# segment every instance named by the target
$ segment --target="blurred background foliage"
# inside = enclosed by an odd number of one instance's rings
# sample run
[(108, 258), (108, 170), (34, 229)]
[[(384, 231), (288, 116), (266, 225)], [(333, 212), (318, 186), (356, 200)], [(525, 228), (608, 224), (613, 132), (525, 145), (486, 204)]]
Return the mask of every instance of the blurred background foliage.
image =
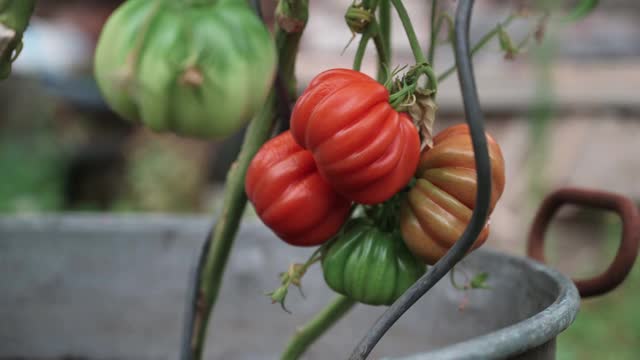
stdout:
[[(0, 84), (0, 215), (77, 211), (210, 213), (219, 207), (225, 174), (234, 158), (242, 138), (242, 131), (231, 138), (213, 142), (181, 139), (171, 135), (151, 133), (122, 121), (104, 105), (91, 79), (91, 54), (103, 21), (120, 0), (40, 0), (35, 18), (25, 40), (27, 44), (11, 78)], [(640, 162), (637, 158), (640, 110), (637, 96), (624, 91), (625, 80), (631, 82), (640, 77), (640, 28), (636, 27), (640, 14), (640, 1), (604, 0), (594, 15), (554, 38), (530, 57), (526, 54), (509, 63), (503, 61), (497, 44), (476, 60), (480, 91), (488, 116), (488, 128), (502, 145), (507, 159), (508, 185), (505, 196), (493, 219), (491, 246), (522, 254), (524, 235), (534, 210), (547, 190), (564, 184), (593, 186), (639, 198)], [(624, 286), (603, 298), (585, 301), (575, 323), (559, 337), (559, 359), (639, 359), (640, 351), (640, 266), (636, 266)], [(614, 217), (588, 211), (567, 210), (554, 226), (548, 251), (555, 266), (578, 277), (599, 272), (611, 260), (618, 243), (620, 227)], [(312, 15), (299, 60), (300, 87), (316, 72), (335, 66), (349, 66), (353, 47), (340, 58), (339, 54), (351, 35), (341, 23), (343, 11), (350, 1), (312, 1)], [(440, 120), (444, 126), (461, 119), (461, 108), (453, 79), (442, 88)], [(493, 26), (515, 1), (486, 1), (478, 3), (475, 21), (480, 29)], [(426, 38), (427, 4), (407, 1), (422, 37)], [(411, 53), (397, 30), (393, 37), (397, 63), (408, 62)], [(595, 96), (586, 100), (582, 94), (572, 98), (571, 89)], [(435, 59), (438, 65), (452, 61), (446, 54)], [(365, 60), (364, 70), (373, 73), (372, 58)], [(595, 79), (591, 89), (585, 89), (585, 78)], [(263, 1), (266, 8), (273, 6), (273, 1)], [(514, 33), (523, 33), (517, 22)], [(521, 92), (526, 104), (518, 103)], [(625, 134), (624, 142), (616, 134)]]

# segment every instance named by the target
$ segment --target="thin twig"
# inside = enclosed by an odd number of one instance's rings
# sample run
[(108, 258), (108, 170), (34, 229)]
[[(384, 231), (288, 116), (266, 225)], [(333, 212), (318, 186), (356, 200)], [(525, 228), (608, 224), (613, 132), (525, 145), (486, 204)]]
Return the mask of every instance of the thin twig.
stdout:
[(433, 66), (434, 59), (435, 55), (435, 51), (437, 44), (437, 39), (438, 35), (440, 29), (438, 25), (438, 0), (432, 0), (431, 15), (430, 23), (431, 31), (430, 43), (429, 48), (427, 61)]
[[(387, 69), (391, 67), (392, 50), (391, 47), (391, 25), (390, 4), (389, 0), (379, 0), (379, 28), (380, 36), (374, 39), (377, 48), (379, 52), (379, 56), (377, 76), (377, 80), (382, 83), (387, 82)], [(380, 56), (380, 50), (384, 53)]]
[[(472, 48), (470, 53), (471, 59), (479, 51), (487, 45), (494, 37), (498, 35), (501, 27), (506, 27), (517, 17), (512, 14), (490, 31), (483, 36)], [(455, 64), (438, 76), (438, 82), (441, 82), (456, 71), (457, 68)]]

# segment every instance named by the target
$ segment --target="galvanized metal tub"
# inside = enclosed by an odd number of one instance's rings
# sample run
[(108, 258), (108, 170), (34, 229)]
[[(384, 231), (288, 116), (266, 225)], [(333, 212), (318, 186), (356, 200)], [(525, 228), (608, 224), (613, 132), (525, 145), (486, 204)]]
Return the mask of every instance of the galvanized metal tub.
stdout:
[[(177, 359), (189, 277), (211, 220), (204, 218), (157, 216), (132, 216), (69, 215), (36, 217), (9, 217), (0, 219), (0, 358), (23, 357), (34, 359), (54, 359), (70, 356), (92, 359)], [(370, 358), (444, 359), (501, 358), (554, 359), (556, 336), (571, 324), (579, 308), (579, 294), (570, 279), (540, 263), (487, 250), (479, 250), (464, 260), (458, 271), (490, 273), (489, 284), (492, 290), (476, 290), (464, 294), (443, 280), (404, 316), (383, 339)], [(247, 221), (241, 229), (233, 251), (209, 334), (208, 359), (276, 359), (288, 337), (334, 296), (324, 283), (319, 268), (312, 268), (304, 280), (305, 300), (291, 292), (287, 303), (294, 315), (288, 315), (262, 294), (277, 286), (277, 276), (290, 262), (304, 260), (311, 250), (293, 248), (278, 240), (258, 221)], [(339, 359), (347, 357), (355, 344), (385, 308), (359, 305), (306, 353), (305, 359)], [(468, 294), (464, 311), (458, 308)]]

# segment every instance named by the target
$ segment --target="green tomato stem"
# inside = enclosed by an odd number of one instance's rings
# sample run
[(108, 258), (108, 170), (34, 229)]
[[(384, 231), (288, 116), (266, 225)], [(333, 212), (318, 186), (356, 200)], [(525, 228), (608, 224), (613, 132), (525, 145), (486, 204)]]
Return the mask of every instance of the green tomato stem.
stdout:
[(206, 256), (199, 285), (199, 295), (197, 312), (193, 330), (194, 336), (192, 343), (192, 350), (196, 359), (201, 359), (203, 351), (209, 317), (217, 299), (225, 268), (239, 225), (247, 200), (244, 190), (244, 180), (249, 163), (261, 145), (269, 138), (275, 119), (275, 96), (273, 90), (269, 95), (261, 112), (257, 114), (250, 124), (240, 153), (236, 161), (227, 175), (227, 186), (224, 199), (224, 208), (213, 230), (210, 240), (211, 244)]
[(390, 0), (399, 16), (404, 28), (410, 44), (416, 63), (417, 64), (426, 64), (426, 68), (425, 71), (429, 78), (429, 84), (435, 95), (437, 91), (437, 79), (430, 64), (425, 56), (423, 52), (408, 14), (401, 0)]
[[(197, 360), (202, 359), (207, 328), (210, 315), (218, 296), (226, 264), (247, 202), (247, 198), (244, 189), (244, 183), (246, 172), (251, 160), (265, 141), (271, 136), (276, 117), (276, 95), (274, 89), (269, 94), (262, 110), (254, 117), (249, 126), (239, 155), (228, 174), (223, 209), (209, 238), (210, 244), (205, 256), (198, 284), (198, 297), (191, 343), (192, 358)], [(298, 46), (303, 31), (288, 33), (278, 28), (276, 32), (276, 41), (279, 53), (279, 70), (286, 84), (294, 83), (294, 67)], [(308, 11), (308, 0), (297, 0), (296, 6)]]
[(280, 360), (294, 360), (298, 359), (303, 355), (310, 345), (314, 342), (328, 330), (350, 310), (357, 302), (339, 294), (335, 299), (305, 325), (297, 330), (295, 334), (289, 341), (284, 351), (281, 356)]
[[(472, 57), (489, 43), (489, 41), (499, 34), (500, 28), (508, 26), (515, 18), (515, 15), (510, 15), (510, 16), (487, 33), (472, 47), (471, 54)], [(454, 64), (437, 77), (438, 82), (442, 81), (457, 71), (457, 66)]]
[[(307, 23), (309, 15), (309, 0), (280, 0), (277, 5), (275, 15), (282, 35), (276, 37), (276, 44), (280, 54), (290, 54), (287, 56), (280, 55), (279, 64), (279, 71), (287, 77), (285, 84), (288, 88), (290, 100), (297, 98), (297, 82), (295, 76), (295, 64), (300, 42), (299, 39)], [(296, 31), (287, 32), (283, 31), (284, 27), (295, 23), (293, 27)], [(290, 36), (283, 36), (286, 32)], [(297, 33), (299, 38), (294, 38)]]
[[(387, 72), (386, 70), (389, 65), (389, 53), (390, 49), (386, 46), (383, 39), (380, 35), (380, 31), (376, 29), (376, 32), (373, 37), (374, 44), (376, 48), (377, 56), (377, 65), (378, 69), (377, 78), (378, 82), (383, 83), (383, 85), (386, 80), (386, 76)], [(377, 27), (376, 23), (373, 25)]]
[(387, 68), (391, 66), (391, 58), (392, 54), (391, 45), (391, 27), (390, 4), (389, 0), (379, 0), (379, 32), (380, 36), (374, 38), (379, 54), (381, 53), (379, 49), (383, 49), (383, 55), (379, 55), (377, 74), (377, 80), (381, 83), (385, 83), (387, 80)]
[(361, 36), (358, 45), (355, 56), (354, 55), (353, 67), (352, 65), (353, 70), (360, 71), (362, 63), (366, 50), (367, 45), (370, 39), (369, 31), (365, 31)]
[(318, 247), (307, 260), (303, 265), (303, 268), (305, 272), (307, 271), (310, 266), (319, 261), (322, 259), (322, 253), (324, 245), (319, 247)]
[(433, 65), (435, 55), (435, 51), (437, 43), (437, 38), (440, 28), (438, 24), (438, 0), (432, 0), (430, 24), (431, 29), (430, 32), (430, 44), (428, 54), (428, 62)]
[(408, 95), (414, 92), (417, 86), (417, 83), (415, 83), (403, 87), (403, 88), (389, 96), (389, 103), (395, 108), (401, 104)]
[[(386, 63), (387, 53), (378, 23), (376, 21), (374, 17), (367, 26), (367, 27), (361, 36), (356, 53), (354, 57), (353, 66), (354, 70), (360, 71), (363, 60), (369, 40), (373, 38), (378, 58), (379, 67)], [(371, 8), (372, 11), (375, 11), (375, 8)]]
[(390, 0), (399, 16), (409, 41), (415, 60), (417, 64), (424, 63), (428, 63), (428, 62), (421, 47), (410, 19), (406, 10), (401, 0)]
[(433, 67), (429, 65), (429, 66), (425, 67), (424, 71), (426, 72), (427, 76), (429, 79), (430, 86), (434, 93), (433, 94), (434, 99), (437, 94), (438, 88), (438, 81), (439, 81), (434, 71)]
[[(387, 74), (386, 73), (385, 65), (388, 66), (389, 64), (389, 48), (385, 44), (384, 40), (381, 35), (378, 24), (374, 21), (373, 25), (375, 30), (373, 37), (374, 44), (376, 48), (376, 51), (378, 56), (377, 60), (378, 68), (378, 77), (380, 77), (380, 72), (381, 70), (383, 75)], [(379, 82), (384, 83), (384, 81), (379, 80)], [(384, 79), (387, 76), (383, 76)]]

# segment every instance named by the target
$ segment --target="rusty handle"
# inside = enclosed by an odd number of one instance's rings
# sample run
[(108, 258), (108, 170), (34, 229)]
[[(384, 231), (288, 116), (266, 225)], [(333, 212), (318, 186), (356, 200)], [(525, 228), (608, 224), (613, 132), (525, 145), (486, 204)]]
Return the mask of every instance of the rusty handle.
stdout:
[(626, 197), (611, 193), (599, 191), (575, 188), (563, 188), (552, 193), (547, 196), (540, 207), (533, 222), (528, 239), (528, 256), (541, 262), (545, 263), (544, 248), (545, 233), (551, 220), (558, 209), (565, 204), (571, 204), (612, 211), (620, 216), (623, 228), (622, 237), (617, 253), (612, 264), (601, 274), (590, 279), (574, 281), (582, 298), (602, 295), (612, 290), (622, 283), (632, 268), (638, 253), (640, 237), (640, 217), (637, 206)]

